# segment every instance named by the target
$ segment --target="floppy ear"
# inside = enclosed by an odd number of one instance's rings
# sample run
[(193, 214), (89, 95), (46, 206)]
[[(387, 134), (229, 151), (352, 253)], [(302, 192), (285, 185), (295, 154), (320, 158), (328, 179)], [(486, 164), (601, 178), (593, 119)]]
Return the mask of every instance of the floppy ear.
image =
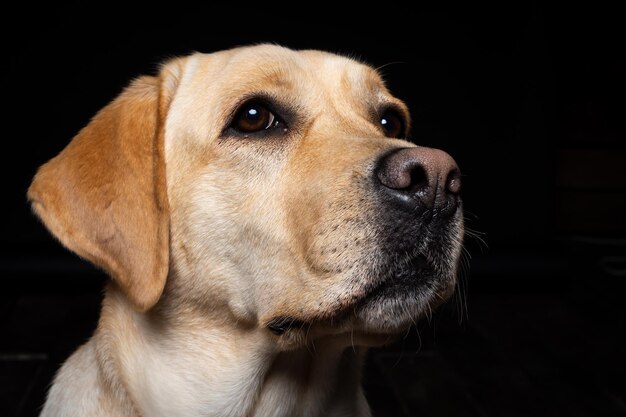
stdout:
[(162, 125), (174, 87), (171, 78), (165, 81), (155, 77), (142, 77), (135, 80), (112, 102), (104, 108), (73, 139), (61, 153), (39, 168), (28, 191), (28, 196), (34, 211), (48, 228), (66, 247), (104, 269), (127, 295), (137, 310), (146, 311), (158, 301), (163, 290), (168, 272), (169, 252), (169, 217), (166, 191)]

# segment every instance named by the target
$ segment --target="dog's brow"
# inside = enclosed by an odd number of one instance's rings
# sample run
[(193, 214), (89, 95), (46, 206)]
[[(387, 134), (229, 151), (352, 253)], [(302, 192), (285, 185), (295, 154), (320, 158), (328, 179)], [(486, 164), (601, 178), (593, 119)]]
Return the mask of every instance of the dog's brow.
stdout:
[(259, 79), (254, 81), (259, 81), (265, 84), (271, 85), (272, 87), (279, 88), (289, 88), (292, 86), (292, 82), (288, 78), (282, 71), (263, 71), (263, 72)]

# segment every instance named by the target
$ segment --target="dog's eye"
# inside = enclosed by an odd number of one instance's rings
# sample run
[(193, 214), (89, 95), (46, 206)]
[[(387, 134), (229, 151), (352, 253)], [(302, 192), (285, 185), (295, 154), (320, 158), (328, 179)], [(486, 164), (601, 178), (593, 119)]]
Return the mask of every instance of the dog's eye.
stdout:
[(399, 138), (403, 136), (405, 128), (403, 118), (399, 115), (397, 111), (393, 109), (387, 109), (382, 115), (380, 119), (380, 124), (384, 132), (385, 136), (392, 138)]
[(240, 132), (245, 133), (252, 133), (269, 129), (277, 126), (281, 123), (278, 119), (267, 107), (260, 103), (256, 102), (244, 104), (237, 112), (232, 122), (231, 127)]

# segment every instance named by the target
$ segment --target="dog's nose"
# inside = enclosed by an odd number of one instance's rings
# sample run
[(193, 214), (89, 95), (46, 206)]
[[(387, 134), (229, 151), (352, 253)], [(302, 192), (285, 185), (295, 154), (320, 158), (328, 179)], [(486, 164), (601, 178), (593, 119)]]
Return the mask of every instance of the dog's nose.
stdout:
[(443, 151), (436, 149), (420, 147), (398, 149), (384, 156), (379, 162), (376, 173), (379, 181), (395, 199), (408, 208), (414, 209), (421, 208), (444, 213), (452, 214), (458, 205), (461, 183), (460, 170), (452, 157)]

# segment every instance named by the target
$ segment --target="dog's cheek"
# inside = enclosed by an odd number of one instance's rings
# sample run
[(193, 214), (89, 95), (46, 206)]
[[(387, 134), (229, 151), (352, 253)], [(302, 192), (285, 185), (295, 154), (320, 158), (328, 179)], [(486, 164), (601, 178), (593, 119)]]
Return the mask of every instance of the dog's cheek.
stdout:
[(226, 201), (217, 197), (222, 191), (206, 178), (189, 178), (179, 178), (170, 194), (171, 218), (171, 245), (172, 249), (171, 268), (174, 274), (171, 278), (172, 282), (168, 287), (179, 293), (187, 293), (186, 298), (190, 298), (201, 308), (209, 310), (228, 305), (231, 294), (236, 292), (237, 281), (229, 278), (236, 276), (231, 260), (233, 256), (230, 243), (236, 230), (237, 224), (227, 217), (219, 214), (226, 211)]
[(272, 188), (272, 178), (259, 177), (244, 181), (238, 173), (219, 173), (208, 169), (200, 178), (190, 181), (188, 187), (180, 186), (177, 195), (177, 209), (172, 222), (173, 245), (177, 247), (174, 261), (183, 264), (175, 270), (188, 271), (190, 281), (180, 283), (195, 295), (196, 301), (208, 309), (227, 307), (239, 321), (255, 322), (257, 318), (266, 316), (291, 300), (295, 306), (299, 305), (298, 298), (302, 293), (302, 288), (298, 286), (298, 277), (302, 276), (301, 266), (296, 264), (293, 247), (285, 236), (284, 225), (284, 211), (280, 204), (281, 198), (275, 194), (258, 192)]

